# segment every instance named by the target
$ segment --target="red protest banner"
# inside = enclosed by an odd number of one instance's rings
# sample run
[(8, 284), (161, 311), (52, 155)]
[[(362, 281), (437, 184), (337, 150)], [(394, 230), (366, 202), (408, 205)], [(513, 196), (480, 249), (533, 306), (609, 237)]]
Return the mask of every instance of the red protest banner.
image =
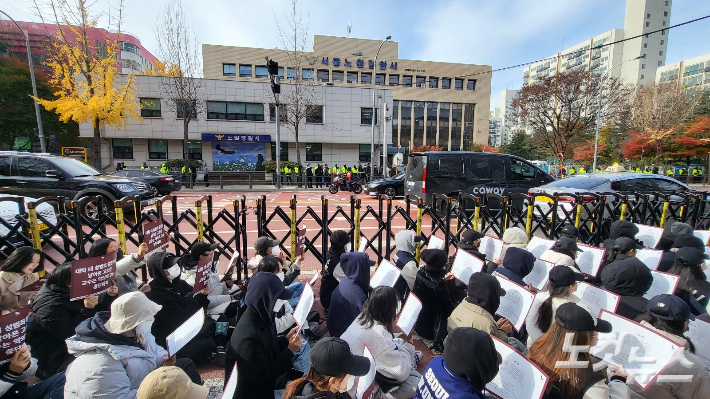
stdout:
[(107, 291), (111, 286), (115, 278), (116, 270), (116, 251), (102, 256), (77, 260), (72, 261), (72, 271), (70, 293), (70, 300), (76, 300), (85, 298), (92, 294), (97, 294)]
[(148, 253), (168, 243), (168, 235), (166, 234), (165, 227), (161, 220), (157, 218), (157, 220), (143, 223), (143, 242), (147, 244), (148, 248)]
[(197, 293), (207, 287), (208, 285), (212, 267), (213, 253), (212, 256), (202, 258), (198, 262), (195, 277), (195, 283), (193, 287), (193, 292)]
[(304, 224), (300, 230), (298, 232), (297, 240), (297, 244), (295, 254), (297, 257), (302, 255), (305, 251), (306, 245), (306, 225)]
[(0, 317), (0, 365), (11, 360), (14, 353), (24, 346), (26, 333), (26, 321), (29, 311), (29, 305), (17, 311), (11, 312)]

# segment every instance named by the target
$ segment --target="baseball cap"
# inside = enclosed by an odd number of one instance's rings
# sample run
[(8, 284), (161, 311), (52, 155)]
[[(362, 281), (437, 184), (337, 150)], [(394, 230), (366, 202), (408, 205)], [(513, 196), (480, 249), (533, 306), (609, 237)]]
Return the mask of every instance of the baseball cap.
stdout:
[(328, 337), (320, 340), (312, 347), (310, 355), (311, 361), (311, 367), (319, 374), (332, 377), (343, 374), (347, 374), (355, 376), (364, 376), (370, 371), (370, 361), (367, 357), (353, 355), (347, 342), (339, 338), (332, 337)]
[(465, 242), (472, 242), (485, 236), (484, 234), (478, 231), (471, 229), (469, 229), (462, 234), (462, 241)]
[(181, 258), (178, 256), (171, 254), (165, 253), (165, 254), (162, 258), (161, 263), (161, 267), (163, 270), (168, 269), (177, 264), (178, 264)]
[(568, 224), (561, 229), (560, 234), (563, 236), (569, 237), (575, 239), (579, 237), (579, 231), (574, 225)]
[(682, 259), (691, 264), (703, 264), (704, 260), (709, 259), (709, 256), (702, 251), (696, 248), (692, 247), (679, 248), (676, 254), (675, 260)]
[(277, 240), (273, 240), (266, 236), (262, 236), (262, 237), (257, 238), (255, 242), (254, 243), (254, 248), (257, 252), (261, 252), (271, 247), (275, 247), (279, 245), (281, 241)]
[[(680, 321), (695, 320), (695, 316), (691, 313), (690, 308), (686, 302), (678, 296), (667, 294), (661, 294), (650, 299), (647, 306), (648, 313), (652, 316), (662, 320), (673, 321)], [(659, 309), (659, 308), (664, 310), (667, 315), (662, 315), (653, 311), (655, 309)]]
[(633, 249), (640, 249), (644, 247), (638, 244), (635, 240), (627, 237), (620, 237), (615, 240), (614, 245), (614, 249), (618, 249), (621, 253), (625, 253)]
[(190, 250), (191, 254), (197, 256), (204, 255), (206, 252), (214, 250), (218, 248), (218, 244), (214, 243), (215, 244), (211, 244), (206, 242), (198, 242), (194, 244)]
[(584, 276), (580, 273), (576, 272), (568, 266), (560, 265), (552, 268), (549, 273), (549, 279), (554, 285), (559, 286), (572, 286), (575, 282), (584, 280)]
[(169, 367), (160, 367), (147, 375), (140, 385), (136, 395), (137, 399), (206, 399), (209, 393), (209, 388), (193, 383), (184, 371), (180, 367), (171, 366)]
[(705, 245), (700, 238), (696, 237), (692, 234), (679, 234), (676, 238), (671, 248), (678, 248), (691, 247), (696, 248), (700, 250), (704, 249)]
[(570, 250), (582, 252), (580, 248), (577, 245), (576, 241), (573, 239), (567, 236), (561, 236), (555, 243), (553, 247), (553, 248), (565, 250)]
[(563, 327), (573, 331), (596, 331), (604, 333), (608, 333), (612, 331), (612, 326), (608, 321), (602, 320), (593, 315), (589, 309), (584, 305), (580, 305), (573, 302), (569, 302), (561, 305), (557, 308), (556, 315), (556, 322)]

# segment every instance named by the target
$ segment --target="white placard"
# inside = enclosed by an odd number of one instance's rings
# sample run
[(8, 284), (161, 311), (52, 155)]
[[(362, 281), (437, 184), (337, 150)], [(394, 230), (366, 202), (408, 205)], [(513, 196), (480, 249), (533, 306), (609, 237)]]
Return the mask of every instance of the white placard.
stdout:
[(608, 291), (584, 282), (578, 282), (577, 289), (573, 295), (580, 299), (580, 303), (585, 304), (597, 317), (601, 314), (601, 310), (604, 309), (612, 313), (616, 312), (620, 300), (620, 296)]
[(374, 389), (375, 385), (375, 379), (376, 371), (374, 358), (371, 352), (365, 343), (362, 356), (366, 357), (370, 362), (370, 368), (367, 374), (358, 378), (356, 389), (356, 398), (359, 399), (370, 398)]
[(660, 227), (649, 226), (647, 225), (636, 224), (640, 231), (636, 234), (635, 238), (643, 243), (644, 246), (651, 249), (655, 248), (659, 241), (663, 233), (664, 229)]
[(502, 289), (506, 290), (506, 294), (500, 298), (500, 304), (496, 314), (510, 321), (516, 331), (520, 331), (531, 308), (535, 295), (523, 287), (511, 281), (496, 273), (495, 276), (499, 281)]
[(373, 288), (380, 286), (385, 286), (394, 287), (395, 284), (400, 276), (401, 272), (398, 268), (386, 260), (383, 260), (378, 267), (374, 274), (370, 280), (370, 286)]
[(709, 240), (710, 242), (710, 230), (694, 230), (693, 233), (694, 236), (702, 240), (705, 246), (706, 245), (707, 247)]
[(309, 285), (313, 286), (312, 285), (317, 281), (319, 274), (320, 273), (316, 272), (312, 279), (309, 281)]
[(636, 257), (644, 263), (648, 268), (652, 270), (656, 270), (661, 260), (664, 251), (659, 250), (649, 249), (639, 249), (636, 253)]
[(420, 300), (412, 293), (410, 293), (400, 313), (397, 322), (397, 326), (406, 334), (404, 335), (409, 335), (413, 328), (418, 318), (419, 314), (422, 309), (422, 304)]
[(548, 379), (548, 376), (536, 365), (507, 344), (495, 337), (492, 337), (497, 352), (501, 355), (502, 361), (499, 367), (499, 371), (492, 381), (486, 384), (486, 389), (491, 393), (499, 398), (512, 399), (540, 399), (545, 392)]
[(527, 243), (526, 250), (532, 253), (536, 258), (540, 258), (543, 253), (548, 250), (554, 245), (555, 241), (538, 237), (534, 237)]
[(596, 276), (599, 270), (601, 264), (604, 258), (605, 249), (582, 244), (578, 244), (578, 247), (583, 251), (578, 253), (576, 260), (577, 265), (582, 273), (592, 276)]
[(694, 344), (696, 351), (695, 355), (703, 361), (706, 365), (710, 366), (710, 323), (696, 318), (696, 320), (689, 321), (688, 330), (685, 334)]
[(504, 242), (497, 238), (486, 235), (481, 240), (479, 248), (479, 252), (484, 253), (487, 261), (492, 261), (501, 257), (502, 249)]
[(647, 293), (642, 296), (649, 300), (657, 295), (666, 294), (673, 294), (678, 284), (679, 276), (667, 273), (652, 270), (651, 273), (653, 278), (653, 282)]
[(367, 244), (367, 239), (364, 237), (362, 237), (361, 236), (359, 245), (357, 253), (358, 252), (364, 252), (366, 248)]
[[(600, 318), (611, 323), (613, 330), (609, 334), (599, 333), (597, 345), (589, 349), (591, 354), (615, 366), (624, 366), (628, 375), (627, 383), (633, 381), (644, 390), (657, 376), (674, 355), (676, 351), (684, 349), (669, 339), (639, 324), (610, 312), (603, 310)], [(642, 362), (642, 358), (655, 358), (655, 362)], [(636, 352), (632, 357), (632, 351)]]
[(309, 313), (311, 309), (314, 302), (314, 293), (310, 284), (306, 284), (304, 288), (298, 303), (296, 307), (293, 312), (293, 316), (296, 322), (302, 330), (305, 325), (306, 325), (308, 313)]
[(188, 319), (172, 333), (166, 337), (166, 348), (169, 356), (174, 355), (199, 333), (204, 323), (205, 314), (203, 308), (202, 308)]
[(224, 389), (222, 394), (221, 399), (229, 399), (233, 398), (237, 385), (237, 365), (235, 364), (228, 381)]
[(445, 241), (433, 235), (429, 237), (428, 248), (429, 249), (443, 249), (443, 247), (445, 243)]
[(482, 271), (484, 266), (483, 261), (462, 249), (458, 249), (455, 258), (451, 271), (454, 276), (467, 286), (469, 282), (470, 277), (473, 273)]
[(235, 250), (229, 262), (227, 267), (228, 269), (234, 265), (236, 261), (239, 256), (239, 251), (237, 251)]
[(549, 275), (550, 270), (556, 265), (542, 260), (536, 259), (534, 266), (531, 272), (526, 276), (522, 279), (527, 283), (539, 290), (543, 290), (548, 281)]

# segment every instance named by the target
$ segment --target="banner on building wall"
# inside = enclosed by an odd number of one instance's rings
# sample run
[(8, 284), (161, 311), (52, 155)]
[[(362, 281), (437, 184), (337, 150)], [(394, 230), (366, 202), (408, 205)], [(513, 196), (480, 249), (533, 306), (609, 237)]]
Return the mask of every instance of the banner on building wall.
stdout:
[(213, 171), (264, 171), (265, 155), (265, 143), (260, 142), (214, 141), (212, 142), (213, 160)]

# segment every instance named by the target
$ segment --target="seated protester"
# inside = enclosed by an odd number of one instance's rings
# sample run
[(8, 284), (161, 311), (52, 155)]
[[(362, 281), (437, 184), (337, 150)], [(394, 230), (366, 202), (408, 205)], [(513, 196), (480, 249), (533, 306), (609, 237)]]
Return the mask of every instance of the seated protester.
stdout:
[(327, 318), (327, 324), (328, 330), (331, 336), (339, 337), (359, 315), (368, 296), (370, 280), (370, 267), (376, 263), (369, 260), (369, 254), (358, 252), (351, 252), (345, 253), (341, 256), (340, 264), (346, 277), (339, 284), (333, 293), (331, 300), (331, 306)]
[(103, 256), (109, 253), (117, 252), (116, 275), (115, 281), (119, 291), (118, 296), (138, 290), (137, 275), (135, 270), (145, 264), (145, 257), (148, 251), (148, 247), (146, 243), (142, 243), (138, 248), (137, 252), (128, 256), (124, 256), (123, 251), (115, 240), (108, 238), (102, 238), (93, 242), (89, 252), (88, 257), (94, 257)]
[[(165, 347), (166, 343), (166, 338), (192, 316), (201, 309), (206, 309), (209, 303), (208, 296), (209, 286), (196, 294), (193, 293), (193, 287), (180, 278), (181, 273), (179, 263), (180, 257), (167, 253), (157, 253), (148, 259), (147, 265), (149, 273), (152, 278), (150, 282), (150, 291), (146, 294), (149, 299), (162, 307), (154, 316), (155, 320), (150, 331), (159, 345)], [(181, 358), (188, 358), (197, 363), (213, 355), (217, 347), (215, 339), (216, 322), (211, 318), (207, 316), (202, 329), (195, 338), (194, 338), (175, 355)]]
[(550, 249), (544, 252), (540, 257), (541, 260), (551, 263), (557, 266), (561, 265), (570, 267), (576, 272), (580, 273), (579, 267), (577, 266), (576, 261), (577, 253), (581, 252), (575, 240), (566, 236), (561, 236)]
[(529, 346), (546, 332), (554, 322), (556, 311), (559, 306), (570, 301), (576, 303), (581, 300), (573, 294), (577, 289), (577, 281), (584, 281), (584, 275), (574, 272), (569, 266), (555, 266), (550, 270), (548, 284), (548, 291), (537, 293), (530, 310), (526, 318), (525, 324), (529, 335), (527, 342)]
[(416, 370), (416, 364), (421, 357), (421, 353), (417, 354), (414, 345), (399, 338), (394, 338), (393, 334), (398, 313), (399, 301), (398, 295), (395, 289), (391, 287), (377, 287), (372, 292), (363, 307), (362, 313), (358, 317), (340, 337), (349, 344), (352, 353), (363, 353), (365, 346), (371, 351), (375, 364), (376, 372), (388, 382), (387, 386), (381, 386), (377, 383), (373, 393), (374, 397), (409, 399), (413, 396), (421, 376)]
[(418, 271), (416, 280), (412, 292), (422, 301), (422, 308), (415, 326), (416, 333), (423, 338), (433, 341), (432, 349), (441, 352), (443, 348), (443, 341), (447, 334), (447, 319), (458, 304), (445, 277), (448, 270), (448, 258), (445, 251), (437, 249), (426, 249), (421, 252), (421, 259), (426, 265)]
[(465, 299), (456, 307), (447, 321), (447, 327), (449, 334), (456, 328), (463, 327), (471, 327), (485, 332), (506, 342), (508, 339), (507, 335), (512, 331), (512, 326), (510, 322), (504, 318), (500, 318), (498, 322), (493, 318), (500, 304), (500, 297), (505, 295), (505, 290), (500, 286), (500, 282), (495, 277), (483, 272), (477, 272), (472, 274), (469, 280), (467, 295)]
[[(210, 290), (208, 294), (209, 304), (206, 311), (211, 315), (218, 315), (225, 314), (232, 301), (230, 294), (231, 290), (234, 286), (231, 280), (228, 282), (221, 282), (221, 278), (216, 266), (217, 262), (214, 262), (210, 267), (210, 271), (208, 283)], [(214, 250), (218, 248), (218, 244), (211, 244), (204, 242), (197, 242), (191, 246), (190, 252), (183, 255), (180, 260), (180, 265), (183, 270), (182, 279), (190, 285), (194, 287), (196, 276), (198, 262), (206, 258), (211, 258), (214, 254)], [(232, 317), (236, 316), (238, 310), (238, 306), (233, 306), (227, 317)]]
[(572, 239), (576, 241), (579, 240), (579, 232), (578, 228), (571, 224), (567, 224), (561, 229), (560, 233), (560, 237), (567, 237)]
[(703, 252), (705, 251), (705, 246), (701, 239), (691, 234), (682, 234), (677, 236), (669, 252), (665, 252), (662, 256), (658, 266), (656, 270), (663, 272), (667, 272), (674, 266), (677, 252), (682, 248), (695, 248)]
[(44, 380), (29, 386), (25, 380), (34, 375), (37, 369), (37, 360), (31, 357), (30, 348), (26, 346), (15, 352), (9, 362), (0, 365), (0, 397), (10, 399), (20, 398), (25, 399), (62, 399), (64, 395), (65, 374), (62, 372), (55, 374)]
[(635, 236), (639, 231), (638, 227), (633, 223), (629, 221), (625, 220), (616, 220), (611, 224), (610, 229), (609, 238), (603, 242), (603, 247), (608, 253), (613, 249), (616, 239), (620, 237), (627, 237), (635, 240)]
[(278, 256), (282, 261), (282, 271), (284, 275), (283, 281), (285, 285), (294, 295), (289, 301), (293, 308), (298, 302), (303, 291), (303, 284), (296, 280), (301, 271), (301, 263), (304, 258), (302, 255), (293, 263), (286, 259), (286, 254), (281, 251), (279, 246), (280, 240), (273, 240), (265, 236), (257, 238), (254, 244), (256, 255), (248, 261), (247, 268), (252, 272), (257, 269), (259, 263), (264, 256)]
[(639, 265), (636, 258), (630, 258), (620, 262), (614, 274), (610, 274), (607, 279), (602, 279), (603, 284), (603, 288), (616, 294), (621, 296), (616, 312), (616, 314), (630, 319), (634, 319), (638, 316), (644, 313), (648, 301), (643, 296), (651, 287), (653, 280), (650, 270), (643, 264)]
[(502, 237), (503, 243), (501, 254), (499, 259), (487, 262), (486, 271), (490, 274), (501, 264), (507, 252), (508, 248), (518, 248), (523, 249), (527, 246), (528, 238), (524, 230), (518, 227), (513, 227), (508, 229), (504, 232)]
[[(532, 344), (529, 350), (528, 358), (537, 365), (550, 377), (545, 398), (554, 399), (593, 399), (626, 398), (630, 396), (623, 372), (611, 377), (607, 386), (607, 377), (603, 371), (594, 371), (592, 359), (588, 351), (580, 351), (575, 359), (570, 358), (570, 351), (562, 348), (567, 334), (573, 335), (572, 345), (579, 346), (592, 346), (596, 344), (598, 332), (607, 333), (613, 331), (610, 323), (604, 320), (596, 318), (586, 306), (568, 302), (559, 306), (555, 317), (555, 321), (547, 332)], [(578, 361), (587, 362), (587, 367), (575, 368), (576, 367), (557, 368), (557, 362)]]
[(327, 313), (331, 300), (332, 293), (338, 285), (339, 281), (335, 276), (336, 269), (342, 270), (340, 267), (340, 258), (342, 254), (347, 252), (346, 247), (351, 241), (346, 231), (338, 230), (331, 233), (330, 240), (330, 246), (326, 254), (326, 261), (321, 274), (322, 277), (319, 294), (321, 303)]
[(501, 266), (494, 270), (495, 272), (520, 285), (524, 286), (528, 285), (523, 280), (533, 269), (535, 261), (535, 258), (533, 254), (524, 249), (516, 248), (510, 248), (507, 252)]
[(142, 382), (136, 394), (136, 399), (207, 399), (210, 392), (209, 388), (193, 382), (190, 378), (181, 368), (172, 366), (161, 367), (151, 372)]
[[(67, 369), (64, 399), (119, 398), (134, 397), (141, 383), (148, 374), (164, 364), (173, 365), (177, 362), (174, 357), (170, 358), (165, 350), (156, 344), (155, 339), (150, 332), (154, 317), (161, 307), (147, 298), (141, 291), (126, 294), (112, 303), (110, 312), (99, 312), (93, 317), (82, 322), (76, 329), (76, 334), (66, 341), (69, 352), (77, 358)], [(178, 366), (189, 372), (194, 383), (201, 383), (201, 379), (193, 362), (188, 359), (178, 359)]]
[(676, 291), (684, 290), (692, 294), (702, 307), (707, 307), (710, 300), (710, 285), (704, 272), (705, 268), (705, 261), (709, 257), (697, 248), (686, 247), (678, 250), (675, 254), (675, 263), (668, 273), (680, 276)]
[(353, 354), (347, 342), (338, 338), (328, 337), (322, 339), (315, 344), (310, 354), (311, 362), (311, 367), (306, 376), (298, 379), (290, 383), (283, 394), (282, 399), (329, 398), (351, 398), (346, 392), (355, 389), (357, 378), (366, 375), (370, 369), (370, 362), (368, 358)]
[[(275, 317), (276, 335), (281, 335), (295, 325), (296, 321), (293, 315), (293, 308), (287, 300), (277, 299), (273, 310)], [(278, 278), (281, 268), (281, 263), (280, 259), (272, 256), (267, 256), (262, 258), (255, 273), (265, 272), (275, 274)], [(290, 294), (289, 289), (284, 291)]]
[(46, 283), (30, 306), (30, 311), (35, 314), (35, 319), (28, 325), (26, 343), (32, 348), (33, 354), (38, 359), (38, 366), (37, 377), (44, 379), (63, 370), (74, 360), (74, 356), (68, 353), (65, 340), (75, 334), (76, 327), (84, 320), (92, 317), (99, 311), (108, 310), (112, 302), (118, 294), (118, 290), (115, 285), (110, 288), (101, 301), (94, 295), (90, 295), (82, 300), (70, 301), (71, 269), (71, 263), (66, 263), (54, 269), (48, 278)]
[(439, 356), (432, 359), (424, 372), (414, 397), (416, 399), (442, 398), (455, 399), (484, 399), (488, 397), (483, 392), (486, 385), (493, 380), (498, 373), (502, 360), (500, 354), (496, 351), (493, 339), (485, 332), (469, 327), (460, 327), (452, 330), (444, 342), (443, 356)]
[[(640, 397), (651, 399), (662, 398), (693, 399), (710, 397), (710, 370), (695, 353), (695, 346), (684, 334), (688, 329), (688, 321), (694, 319), (686, 303), (676, 296), (664, 294), (653, 297), (648, 304), (648, 310), (635, 320), (644, 326), (674, 342), (684, 349), (680, 358), (685, 358), (681, 361), (673, 361), (664, 367), (660, 375), (667, 378), (658, 378), (643, 390), (631, 385), (631, 390)], [(682, 381), (682, 376), (692, 376), (691, 380)]]
[(247, 309), (238, 322), (230, 340), (225, 371), (225, 375), (229, 375), (236, 363), (238, 370), (237, 385), (234, 399), (273, 398), (277, 379), (289, 371), (292, 366), (292, 359), (302, 346), (302, 338), (297, 329), (293, 329), (286, 337), (276, 337), (274, 310), (277, 299), (286, 299), (284, 284), (272, 273), (257, 273), (250, 280), (245, 299)]
[(37, 296), (37, 291), (20, 291), (24, 288), (38, 281), (40, 277), (35, 271), (43, 262), (44, 258), (42, 252), (31, 247), (21, 247), (14, 250), (4, 263), (0, 269), (0, 303), (4, 309), (11, 311), (15, 311), (25, 307)]
[(611, 261), (598, 272), (601, 281), (612, 279), (614, 274), (617, 272), (620, 265), (632, 263), (642, 266), (646, 265), (636, 257), (636, 250), (642, 247), (634, 240), (627, 237), (620, 237), (615, 240), (615, 242), (613, 249), (605, 254), (607, 259)]
[(402, 301), (405, 300), (410, 290), (413, 289), (417, 273), (419, 269), (415, 256), (417, 244), (422, 241), (422, 237), (417, 235), (413, 230), (401, 230), (395, 236), (395, 241), (397, 252), (394, 256), (393, 263), (397, 268), (401, 270), (401, 278), (398, 279), (394, 287)]
[(458, 249), (463, 250), (485, 262), (486, 261), (485, 254), (479, 252), (479, 249), (481, 240), (485, 235), (477, 230), (469, 229), (462, 233), (461, 239), (457, 247)]
[(694, 230), (693, 227), (688, 224), (680, 222), (673, 222), (670, 227), (670, 229), (665, 229), (655, 249), (660, 250), (667, 252), (671, 250), (676, 239), (679, 235), (692, 234)]

